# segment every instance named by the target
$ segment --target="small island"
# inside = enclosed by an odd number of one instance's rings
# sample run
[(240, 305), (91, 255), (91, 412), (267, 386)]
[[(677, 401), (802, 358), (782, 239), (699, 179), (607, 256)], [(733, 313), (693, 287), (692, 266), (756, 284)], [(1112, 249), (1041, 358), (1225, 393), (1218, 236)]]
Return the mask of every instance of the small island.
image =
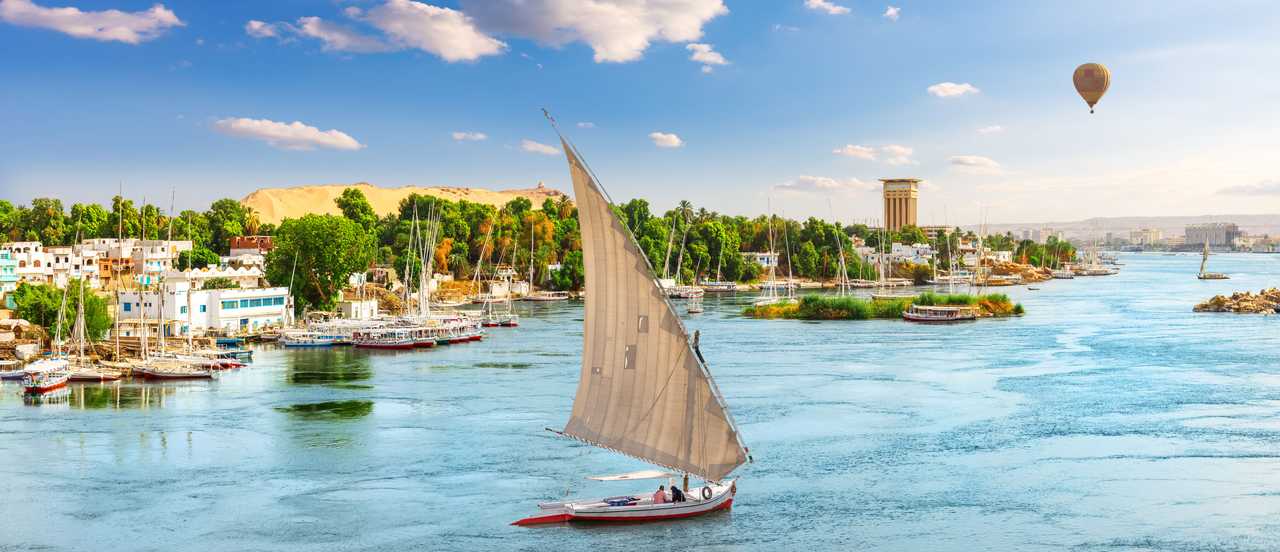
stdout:
[(1193, 312), (1226, 312), (1242, 314), (1272, 314), (1280, 312), (1280, 289), (1274, 288), (1261, 290), (1257, 293), (1247, 292), (1236, 292), (1228, 296), (1218, 295), (1193, 307)]
[(751, 318), (813, 320), (857, 320), (902, 318), (903, 312), (912, 305), (943, 306), (971, 306), (979, 317), (997, 317), (1021, 315), (1025, 312), (1021, 304), (1013, 303), (1007, 295), (998, 293), (980, 295), (962, 294), (942, 294), (925, 292), (913, 297), (897, 299), (874, 299), (846, 296), (812, 294), (803, 296), (797, 301), (747, 307), (742, 314)]

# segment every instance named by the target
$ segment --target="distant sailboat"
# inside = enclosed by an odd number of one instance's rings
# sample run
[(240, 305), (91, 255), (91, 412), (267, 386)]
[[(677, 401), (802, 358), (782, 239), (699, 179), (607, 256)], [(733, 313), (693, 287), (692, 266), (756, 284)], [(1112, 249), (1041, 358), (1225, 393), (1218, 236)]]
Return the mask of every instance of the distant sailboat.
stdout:
[(1229, 279), (1229, 276), (1223, 273), (1209, 272), (1206, 271), (1207, 266), (1207, 262), (1210, 256), (1210, 250), (1208, 241), (1205, 241), (1202, 256), (1202, 261), (1200, 266), (1200, 270), (1197, 277), (1202, 280), (1220, 280)]
[[(570, 419), (559, 434), (660, 466), (664, 469), (592, 478), (600, 481), (683, 478), (686, 501), (654, 501), (650, 494), (540, 504), (541, 513), (513, 523), (519, 525), (581, 521), (635, 522), (684, 518), (730, 508), (736, 493), (735, 482), (725, 477), (749, 460), (748, 452), (698, 348), (698, 335), (689, 336), (632, 233), (617, 219), (605, 194), (568, 141), (562, 138), (580, 215), (585, 275), (584, 347), (578, 387)], [(706, 481), (700, 489), (688, 491), (688, 476), (693, 475)]]

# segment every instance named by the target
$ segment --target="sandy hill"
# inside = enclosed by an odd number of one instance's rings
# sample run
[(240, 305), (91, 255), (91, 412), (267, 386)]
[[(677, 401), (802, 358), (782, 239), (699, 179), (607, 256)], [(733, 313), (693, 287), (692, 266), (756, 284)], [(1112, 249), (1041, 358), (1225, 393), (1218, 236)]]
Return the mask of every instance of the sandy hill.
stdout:
[(455, 201), (464, 199), (473, 202), (500, 206), (518, 197), (528, 198), (538, 209), (546, 198), (558, 198), (566, 196), (563, 192), (545, 187), (540, 183), (535, 188), (503, 190), (499, 191), (476, 188), (407, 186), (395, 188), (384, 188), (363, 182), (348, 185), (344, 184), (301, 186), (286, 188), (264, 188), (249, 194), (241, 200), (242, 204), (255, 210), (263, 223), (278, 223), (285, 218), (298, 218), (307, 214), (341, 214), (334, 201), (347, 187), (361, 190), (379, 215), (385, 215), (396, 211), (401, 200), (414, 193)]

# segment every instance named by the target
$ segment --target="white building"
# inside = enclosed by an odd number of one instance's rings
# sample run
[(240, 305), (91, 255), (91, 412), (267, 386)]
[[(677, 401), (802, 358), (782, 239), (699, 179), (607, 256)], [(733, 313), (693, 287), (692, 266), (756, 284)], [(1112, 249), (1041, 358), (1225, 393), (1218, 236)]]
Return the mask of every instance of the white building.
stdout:
[(11, 242), (0, 245), (14, 265), (13, 267), (17, 282), (26, 282), (34, 284), (52, 284), (62, 288), (71, 279), (82, 279), (88, 282), (91, 288), (100, 287), (99, 272), (99, 255), (96, 251), (84, 250), (77, 246), (57, 246), (45, 248), (40, 242)]
[(763, 268), (776, 268), (778, 265), (778, 254), (773, 252), (747, 252), (742, 254), (749, 259), (754, 261)]
[[(198, 336), (214, 330), (229, 334), (283, 326), (288, 323), (291, 304), (288, 287), (253, 288), (245, 289), (191, 290), (189, 282), (183, 279), (165, 283), (162, 291), (129, 291), (120, 293), (120, 310), (117, 314), (122, 321), (142, 318), (144, 311), (147, 319), (164, 319), (167, 335), (184, 336), (189, 331)], [(129, 336), (129, 329), (121, 335)]]
[(339, 312), (342, 318), (353, 320), (367, 320), (377, 318), (378, 314), (378, 303), (377, 299), (354, 299), (352, 300), (344, 300), (339, 303)]
[(170, 271), (165, 274), (166, 281), (190, 281), (196, 289), (202, 289), (206, 281), (215, 278), (224, 278), (237, 283), (240, 288), (259, 288), (264, 278), (264, 272), (259, 268), (240, 268), (206, 267), (199, 269), (191, 269), (184, 271)]
[(133, 274), (138, 275), (149, 273), (155, 274), (165, 272), (173, 269), (180, 253), (191, 251), (194, 243), (186, 240), (150, 240), (99, 238), (83, 240), (79, 247), (85, 250), (99, 251), (103, 257)]

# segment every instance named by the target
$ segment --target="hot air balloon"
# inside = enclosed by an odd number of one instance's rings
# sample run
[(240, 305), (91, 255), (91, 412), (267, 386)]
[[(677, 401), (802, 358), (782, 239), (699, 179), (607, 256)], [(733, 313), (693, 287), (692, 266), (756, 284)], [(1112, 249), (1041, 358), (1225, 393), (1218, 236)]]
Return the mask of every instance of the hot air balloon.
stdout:
[(1090, 108), (1090, 113), (1093, 113), (1093, 108), (1109, 88), (1110, 80), (1110, 74), (1106, 67), (1098, 63), (1085, 63), (1076, 68), (1073, 77), (1073, 82), (1078, 93), (1086, 102)]

